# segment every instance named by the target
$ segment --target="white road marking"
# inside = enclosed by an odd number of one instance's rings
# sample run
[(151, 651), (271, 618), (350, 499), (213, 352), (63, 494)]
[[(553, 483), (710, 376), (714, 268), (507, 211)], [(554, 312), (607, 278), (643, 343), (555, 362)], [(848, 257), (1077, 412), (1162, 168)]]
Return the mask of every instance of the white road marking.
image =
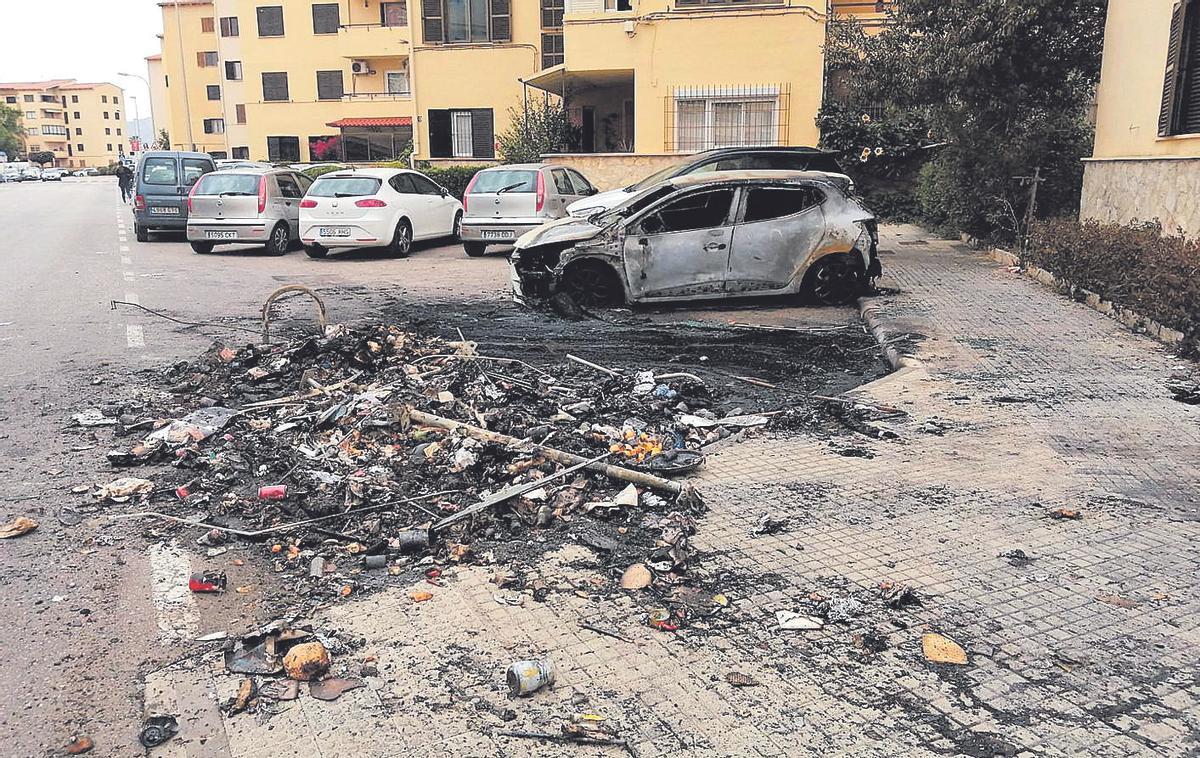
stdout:
[(140, 305), (140, 302), (136, 293), (132, 291), (126, 291), (124, 295), (125, 301), (131, 303), (135, 304)]
[(122, 245), (120, 246), (119, 247), (119, 251), (122, 252), (130, 252), (130, 248), (126, 245)]
[(124, 265), (131, 265), (132, 261), (131, 257), (123, 255), (121, 258), (121, 263)]
[(181, 641), (190, 641), (198, 635), (199, 625), (199, 614), (193, 597), (188, 585), (191, 569), (188, 558), (176, 544), (160, 543), (149, 547), (147, 553), (149, 559), (152, 597), (161, 644), (167, 645)]
[(127, 344), (129, 348), (136, 349), (140, 349), (145, 347), (144, 332), (142, 326), (138, 325), (127, 325), (126, 330)]
[(132, 282), (136, 280), (135, 274), (130, 271), (123, 272), (123, 277), (126, 282)]

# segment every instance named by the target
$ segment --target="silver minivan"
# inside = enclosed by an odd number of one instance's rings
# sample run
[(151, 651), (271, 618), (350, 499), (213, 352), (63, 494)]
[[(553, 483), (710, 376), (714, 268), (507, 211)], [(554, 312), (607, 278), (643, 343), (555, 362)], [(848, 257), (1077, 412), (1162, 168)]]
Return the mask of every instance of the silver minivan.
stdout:
[(571, 168), (542, 164), (514, 164), (485, 169), (475, 174), (464, 193), (463, 202), (462, 240), (466, 254), (473, 257), (484, 255), (488, 245), (511, 245), (524, 233), (539, 227), (548, 221), (567, 216), (566, 207), (576, 201), (596, 194), (597, 190), (582, 174)]
[(188, 197), (187, 237), (195, 253), (210, 253), (216, 244), (265, 244), (268, 253), (284, 255), (299, 239), (299, 205), (313, 180), (304, 174), (286, 169), (231, 169), (204, 174), (195, 184)]

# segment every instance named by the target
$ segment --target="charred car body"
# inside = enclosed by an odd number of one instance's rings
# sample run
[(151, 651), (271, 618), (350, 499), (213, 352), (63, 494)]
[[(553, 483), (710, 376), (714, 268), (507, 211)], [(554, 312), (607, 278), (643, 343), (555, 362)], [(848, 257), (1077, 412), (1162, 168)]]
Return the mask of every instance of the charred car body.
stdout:
[(877, 250), (877, 219), (824, 173), (787, 171), (742, 171), (678, 177), (635, 194), (618, 206), (584, 218), (564, 218), (521, 236), (510, 259), (512, 284), (518, 301), (540, 300), (565, 292), (580, 304), (595, 305), (789, 294), (807, 291), (818, 303), (843, 303), (858, 295), (881, 271)]

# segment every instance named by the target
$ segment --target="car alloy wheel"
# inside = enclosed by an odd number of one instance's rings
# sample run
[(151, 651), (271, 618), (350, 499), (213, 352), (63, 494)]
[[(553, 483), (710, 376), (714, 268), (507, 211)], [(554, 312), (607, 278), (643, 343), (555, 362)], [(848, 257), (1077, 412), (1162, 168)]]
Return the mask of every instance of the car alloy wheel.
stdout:
[(290, 244), (290, 236), (288, 228), (286, 224), (280, 223), (272, 230), (268, 245), (269, 252), (278, 255), (286, 254)]
[(838, 305), (847, 303), (857, 295), (861, 288), (861, 278), (858, 271), (845, 256), (837, 255), (824, 258), (817, 262), (811, 274), (811, 290), (813, 298), (820, 303), (828, 305)]
[(455, 217), (452, 230), (452, 239), (455, 243), (461, 241), (462, 235), (462, 229), (463, 217), (461, 212), (458, 212)]

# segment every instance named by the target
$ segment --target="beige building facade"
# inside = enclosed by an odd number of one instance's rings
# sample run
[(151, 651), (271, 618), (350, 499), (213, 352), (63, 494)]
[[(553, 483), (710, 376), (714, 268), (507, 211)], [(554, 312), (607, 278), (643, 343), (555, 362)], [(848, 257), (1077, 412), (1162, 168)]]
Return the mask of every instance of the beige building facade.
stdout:
[(130, 152), (129, 136), (125, 132), (125, 96), (122, 88), (110, 83), (83, 83), (68, 79), (34, 82), (0, 83), (0, 102), (20, 112), (25, 154), (47, 151), (54, 155), (54, 166), (64, 168), (104, 167), (116, 162)]
[(1096, 140), (1093, 156), (1086, 161), (1081, 211), (1083, 217), (1118, 222), (1158, 220), (1168, 234), (1181, 230), (1189, 236), (1200, 236), (1200, 0), (1110, 0), (1105, 35), (1103, 64), (1097, 98)]

